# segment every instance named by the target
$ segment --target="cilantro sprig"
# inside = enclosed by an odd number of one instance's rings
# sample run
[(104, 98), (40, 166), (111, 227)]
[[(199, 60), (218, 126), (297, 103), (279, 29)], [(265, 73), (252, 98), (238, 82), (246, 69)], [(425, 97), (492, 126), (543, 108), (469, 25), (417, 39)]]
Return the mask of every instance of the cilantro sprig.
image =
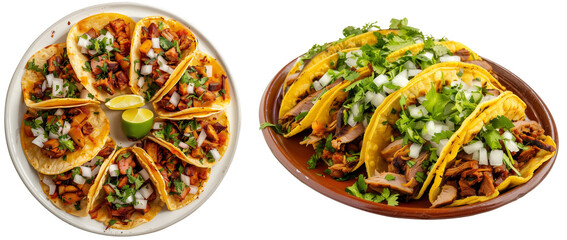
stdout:
[(397, 206), (399, 202), (398, 203), (398, 198), (399, 194), (392, 194), (388, 188), (384, 188), (381, 193), (367, 192), (368, 186), (364, 180), (364, 175), (360, 174), (356, 182), (351, 186), (346, 188), (345, 191), (349, 194), (362, 199), (374, 202), (379, 203), (386, 201), (387, 204), (391, 206)]

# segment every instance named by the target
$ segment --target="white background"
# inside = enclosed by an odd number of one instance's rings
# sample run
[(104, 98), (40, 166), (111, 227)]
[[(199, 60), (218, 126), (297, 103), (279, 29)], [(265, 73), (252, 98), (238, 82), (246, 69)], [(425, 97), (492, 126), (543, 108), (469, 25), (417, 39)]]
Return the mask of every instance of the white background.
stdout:
[[(192, 215), (166, 229), (137, 237), (141, 239), (236, 239), (345, 239), (426, 238), (448, 239), (499, 238), (534, 239), (545, 236), (564, 236), (567, 194), (564, 182), (567, 165), (560, 154), (551, 171), (541, 184), (522, 198), (495, 210), (468, 217), (443, 220), (418, 220), (391, 218), (362, 211), (332, 200), (307, 187), (288, 172), (273, 156), (258, 129), (258, 114), (260, 101), (266, 86), (283, 66), (308, 49), (312, 44), (331, 41), (342, 37), (342, 28), (351, 25), (358, 27), (377, 20), (380, 26), (388, 28), (390, 18), (408, 18), (410, 25), (436, 37), (443, 37), (462, 42), (482, 56), (498, 63), (516, 74), (531, 86), (547, 104), (554, 117), (561, 137), (567, 136), (565, 130), (565, 74), (567, 50), (565, 46), (567, 18), (564, 7), (557, 2), (540, 1), (500, 3), (500, 1), (471, 1), (461, 5), (451, 1), (422, 3), (409, 1), (397, 4), (393, 1), (384, 2), (328, 1), (309, 2), (305, 1), (184, 1), (177, 3), (162, 1), (137, 1), (165, 10), (182, 17), (206, 36), (220, 54), (231, 74), (241, 105), (241, 132), (235, 157), (225, 178), (214, 194)], [(0, 179), (2, 183), (0, 228), (3, 236), (14, 238), (21, 234), (30, 239), (79, 239), (110, 238), (78, 229), (62, 221), (44, 208), (30, 193), (18, 176), (6, 148), (5, 138), (0, 136)], [(21, 57), (38, 35), (65, 15), (82, 8), (97, 4), (102, 1), (43, 1), (39, 2), (13, 1), (9, 7), (5, 6), (0, 17), (1, 28), (0, 89), (2, 102), (0, 114), (4, 114), (4, 105), (7, 87)]]

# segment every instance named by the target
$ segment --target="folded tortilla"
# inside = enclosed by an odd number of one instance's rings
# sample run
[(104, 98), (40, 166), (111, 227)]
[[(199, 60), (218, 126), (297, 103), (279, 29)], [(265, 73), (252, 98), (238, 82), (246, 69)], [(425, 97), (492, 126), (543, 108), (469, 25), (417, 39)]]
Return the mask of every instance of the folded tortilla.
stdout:
[[(145, 97), (151, 101), (155, 100), (161, 93), (169, 81), (176, 81), (176, 78), (180, 78), (180, 73), (184, 70), (190, 58), (189, 56), (193, 53), (198, 45), (198, 42), (196, 38), (189, 28), (174, 20), (163, 16), (148, 16), (136, 22), (132, 43), (130, 75), (130, 85), (133, 93)], [(159, 30), (169, 29), (174, 33), (182, 32), (186, 35), (190, 42), (189, 46), (184, 50), (180, 50), (178, 63), (174, 65), (168, 65), (173, 68), (173, 71), (165, 84), (161, 88), (158, 85), (152, 86), (153, 80), (147, 80), (140, 88), (139, 81), (139, 73), (142, 65), (144, 65), (143, 61), (141, 61), (141, 55), (140, 48), (142, 45), (141, 39), (145, 37), (145, 31), (152, 23), (158, 26)], [(145, 96), (150, 93), (145, 93), (150, 87), (154, 88), (159, 87), (151, 96)], [(177, 45), (173, 48), (178, 48), (179, 44), (177, 41)], [(164, 51), (160, 47), (157, 51)]]

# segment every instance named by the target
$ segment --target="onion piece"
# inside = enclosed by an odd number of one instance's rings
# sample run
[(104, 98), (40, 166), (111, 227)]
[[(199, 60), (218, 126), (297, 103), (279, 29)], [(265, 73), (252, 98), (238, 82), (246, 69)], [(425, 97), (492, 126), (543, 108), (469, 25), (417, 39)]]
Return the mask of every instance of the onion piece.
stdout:
[(332, 80), (331, 76), (327, 73), (323, 75), (318, 81), (322, 87), (324, 87), (328, 85)]
[(409, 69), (408, 72), (408, 77), (413, 77), (419, 74), (422, 70), (420, 69)]
[(430, 52), (426, 52), (421, 54), (420, 55), (430, 60), (432, 59), (434, 55), (432, 55), (434, 54)]
[(380, 75), (378, 75), (373, 81), (375, 85), (379, 87), (384, 84), (388, 82), (388, 77), (386, 75), (382, 74)]
[(315, 91), (318, 91), (322, 89), (323, 87), (319, 81), (314, 81), (313, 83), (313, 87)]
[(65, 135), (68, 134), (71, 128), (71, 124), (69, 122), (65, 121), (64, 122), (63, 127), (60, 129), (62, 129), (61, 131), (61, 135)]
[(92, 175), (93, 177), (97, 176), (100, 170), (100, 166), (96, 166), (95, 168), (91, 170)]
[(47, 88), (47, 84), (48, 84), (46, 80), (42, 82), (42, 88), (41, 86), (42, 92), (45, 92)]
[(180, 101), (180, 97), (181, 97), (179, 93), (175, 92), (174, 92), (171, 97), (169, 101), (169, 103), (170, 103), (177, 107)]
[(515, 141), (511, 140), (504, 140), (505, 147), (509, 150), (507, 151), (514, 152), (518, 152), (520, 150)]
[(439, 62), (460, 62), (461, 60), (462, 59), (458, 56), (452, 56), (444, 55), (446, 56), (442, 56), (439, 58)]
[(350, 114), (347, 120), (347, 124), (348, 124), (352, 127), (354, 127), (356, 125), (356, 121), (354, 119), (354, 115), (351, 114), (351, 116)]
[(478, 141), (471, 144), (469, 144), (465, 146), (463, 146), (463, 150), (468, 154), (471, 154), (478, 151), (483, 147), (483, 143), (480, 141)]
[(87, 99), (91, 98), (89, 96), (90, 92), (87, 89), (83, 89), (80, 93), (80, 98), (83, 99)]
[(503, 164), (503, 162), (504, 152), (501, 150), (492, 150), (489, 155), (489, 162), (491, 166), (499, 166)]
[(400, 87), (400, 88), (404, 87), (409, 83), (408, 76), (408, 71), (406, 70), (404, 70), (401, 72), (392, 79), (392, 84), (393, 84)]
[(117, 177), (119, 174), (119, 169), (117, 164), (111, 164), (108, 169), (108, 172), (111, 177)]
[(183, 183), (188, 186), (192, 185), (190, 183), (190, 177), (184, 174), (180, 174), (180, 178)]
[(164, 123), (162, 122), (155, 122), (153, 125), (152, 129), (157, 130), (159, 130), (163, 128)]
[(211, 65), (205, 65), (206, 76), (210, 78), (211, 76), (212, 78), (213, 72), (213, 66)]
[(146, 209), (147, 205), (147, 200), (141, 199), (136, 199), (136, 201), (134, 205), (134, 208), (137, 209)]
[(56, 186), (52, 179), (46, 175), (44, 175), (42, 182), (48, 186), (49, 187), (49, 191), (48, 195), (52, 196), (55, 192), (57, 187)]
[[(77, 43), (77, 45), (83, 48), (86, 48), (92, 44), (90, 41), (90, 39), (91, 39), (89, 35), (85, 34), (79, 37), (79, 39)], [(85, 35), (86, 37), (86, 38), (84, 37)]]
[(53, 78), (52, 95), (54, 97), (64, 97), (64, 83), (63, 79), (57, 78)]
[(91, 178), (93, 177), (92, 172), (90, 167), (82, 166), (80, 166), (81, 171), (81, 175), (86, 178)]
[(142, 170), (138, 172), (142, 177), (144, 181), (147, 181), (149, 179), (149, 175), (147, 171), (148, 170), (143, 169)]
[(45, 76), (48, 84), (48, 88), (49, 87), (51, 88), (53, 84), (53, 79), (55, 78), (52, 72), (51, 74), (49, 74)]
[(129, 195), (125, 200), (125, 203), (128, 204), (133, 202), (134, 200), (134, 196), (133, 195)]
[(185, 142), (180, 141), (182, 142), (179, 142), (179, 147), (183, 148), (181, 149), (185, 149), (189, 148), (189, 144), (188, 146)]
[(45, 133), (45, 131), (43, 127), (39, 126), (38, 128), (32, 128), (31, 131), (34, 137), (41, 136), (39, 135), (44, 135)]
[(198, 187), (196, 186), (191, 185), (189, 186), (190, 188), (189, 194), (193, 194), (193, 195), (198, 193)]
[(218, 161), (221, 157), (221, 156), (217, 149), (215, 148), (212, 149), (208, 152), (211, 153), (212, 157), (216, 160), (214, 161)]
[(444, 139), (440, 140), (438, 145), (440, 145), (437, 148), (437, 156), (441, 156), (441, 153), (444, 148), (447, 144), (449, 140), (450, 139)]
[(410, 149), (409, 154), (408, 156), (414, 159), (418, 158), (419, 155), (423, 146), (422, 144), (413, 143), (410, 145)]
[(152, 65), (144, 65), (141, 67), (140, 74), (143, 75), (148, 75), (152, 73), (153, 67)]
[(145, 199), (149, 198), (154, 191), (150, 184), (147, 184), (143, 186), (139, 189), (140, 194), (145, 198), (143, 199)]
[(152, 44), (152, 48), (160, 49), (161, 47), (159, 43), (159, 38), (155, 37), (157, 38), (151, 38)]
[(194, 92), (194, 88), (195, 84), (191, 82), (187, 84), (187, 90), (188, 94), (193, 94)]
[(479, 164), (482, 165), (488, 165), (488, 156), (487, 149), (483, 147), (479, 150)]
[(86, 180), (84, 177), (78, 174), (76, 174), (73, 179), (73, 183), (74, 182), (80, 185), (85, 184)]
[(154, 51), (152, 47), (146, 54), (147, 57), (151, 59), (155, 58), (156, 57), (156, 53)]
[(142, 76), (141, 75), (138, 79), (137, 86), (141, 89), (143, 86), (145, 82), (145, 78)]
[(200, 147), (206, 138), (207, 136), (206, 132), (203, 130), (202, 129), (197, 139), (197, 146)]
[(378, 94), (375, 94), (373, 99), (371, 100), (371, 104), (376, 107), (380, 106), (385, 99), (386, 97), (385, 95), (381, 93), (376, 93)]

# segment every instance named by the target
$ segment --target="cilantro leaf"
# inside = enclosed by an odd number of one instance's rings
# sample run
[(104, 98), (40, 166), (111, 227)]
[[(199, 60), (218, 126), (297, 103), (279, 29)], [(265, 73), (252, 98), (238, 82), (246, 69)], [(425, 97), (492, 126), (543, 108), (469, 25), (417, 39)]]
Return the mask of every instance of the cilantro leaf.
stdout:
[(261, 124), (259, 129), (262, 130), (266, 128), (267, 127), (271, 127), (276, 133), (281, 135), (285, 134), (283, 130), (282, 131), (282, 126), (278, 124), (274, 124), (267, 122), (265, 122)]

